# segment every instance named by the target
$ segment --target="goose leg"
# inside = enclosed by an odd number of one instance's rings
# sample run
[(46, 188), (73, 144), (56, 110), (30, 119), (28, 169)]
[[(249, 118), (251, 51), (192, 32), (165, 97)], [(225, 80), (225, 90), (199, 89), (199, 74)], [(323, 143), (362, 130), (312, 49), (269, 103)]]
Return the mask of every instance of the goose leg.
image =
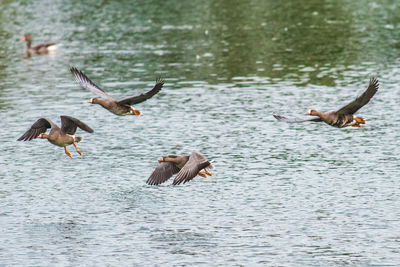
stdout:
[(206, 178), (206, 175), (203, 173), (202, 172), (198, 172), (198, 176), (199, 175), (204, 178)]
[(354, 117), (354, 120), (359, 124), (365, 124), (365, 120), (363, 119), (359, 119), (361, 118)]
[(353, 127), (360, 127), (362, 126), (358, 123), (351, 125)]
[(71, 154), (67, 151), (66, 146), (64, 146), (65, 154), (66, 154), (71, 158), (72, 158)]
[(74, 146), (77, 152), (81, 155), (82, 155), (82, 154), (77, 147), (75, 143), (73, 143)]
[(208, 172), (206, 168), (204, 168), (205, 175), (206, 174), (210, 176), (212, 176), (212, 175), (209, 171)]
[(140, 115), (141, 114), (140, 111), (132, 109), (134, 108), (132, 107), (130, 108), (134, 116), (135, 115)]

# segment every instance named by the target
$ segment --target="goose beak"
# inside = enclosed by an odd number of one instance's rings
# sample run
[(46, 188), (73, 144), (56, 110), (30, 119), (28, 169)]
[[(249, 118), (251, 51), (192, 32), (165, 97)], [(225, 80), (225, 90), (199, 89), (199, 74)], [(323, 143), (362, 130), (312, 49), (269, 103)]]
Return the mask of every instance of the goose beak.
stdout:
[(21, 41), (25, 41), (26, 39), (26, 37), (23, 37), (19, 40)]
[(93, 103), (93, 100), (91, 99), (86, 102), (88, 103)]
[(306, 112), (305, 115), (311, 115), (310, 112)]

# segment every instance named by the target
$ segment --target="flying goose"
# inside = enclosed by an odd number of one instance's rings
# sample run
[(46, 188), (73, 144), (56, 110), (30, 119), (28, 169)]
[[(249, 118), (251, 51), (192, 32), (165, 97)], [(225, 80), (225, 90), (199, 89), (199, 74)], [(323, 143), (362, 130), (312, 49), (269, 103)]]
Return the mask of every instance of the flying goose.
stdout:
[(362, 107), (367, 104), (377, 91), (379, 87), (378, 79), (371, 77), (369, 85), (365, 92), (354, 100), (336, 111), (324, 113), (311, 109), (304, 115), (318, 116), (315, 118), (303, 120), (295, 120), (289, 119), (285, 117), (277, 115), (272, 115), (279, 121), (290, 123), (297, 123), (310, 121), (313, 122), (324, 122), (332, 126), (336, 127), (341, 128), (349, 126), (356, 127), (361, 127), (361, 124), (365, 124), (365, 120), (361, 117), (356, 117), (354, 114)]

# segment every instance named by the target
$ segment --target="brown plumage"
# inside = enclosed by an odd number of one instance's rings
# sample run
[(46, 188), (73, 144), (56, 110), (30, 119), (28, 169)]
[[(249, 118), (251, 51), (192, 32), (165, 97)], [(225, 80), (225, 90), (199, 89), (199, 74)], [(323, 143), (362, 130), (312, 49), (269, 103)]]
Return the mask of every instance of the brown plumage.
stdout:
[[(212, 174), (206, 169), (212, 169), (213, 167), (209, 161), (202, 155), (198, 153), (194, 152), (190, 155), (177, 156), (179, 155), (169, 155), (161, 158), (158, 165), (147, 180), (147, 184), (152, 185), (157, 185), (163, 183), (175, 174), (177, 174), (173, 182), (173, 185), (177, 185), (188, 182), (198, 175), (205, 177)], [(204, 169), (204, 173), (200, 172)]]
[(304, 120), (292, 120), (282, 116), (276, 115), (272, 115), (279, 121), (290, 123), (297, 123), (309, 121), (318, 122), (324, 122), (332, 126), (336, 127), (341, 128), (349, 126), (357, 127), (361, 127), (361, 124), (365, 124), (365, 120), (361, 117), (354, 116), (355, 113), (362, 107), (367, 104), (377, 91), (379, 87), (378, 79), (371, 77), (369, 85), (365, 92), (354, 100), (343, 107), (336, 111), (329, 112), (325, 113), (319, 112), (315, 110), (309, 110), (305, 115), (317, 116), (317, 118), (310, 119)]
[(140, 115), (140, 111), (132, 109), (131, 105), (137, 104), (145, 101), (150, 98), (156, 94), (162, 89), (164, 82), (162, 79), (157, 79), (154, 87), (149, 91), (145, 93), (135, 96), (125, 98), (121, 100), (115, 100), (107, 94), (99, 87), (95, 84), (84, 74), (79, 70), (71, 66), (70, 71), (74, 76), (76, 80), (82, 87), (103, 98), (103, 100), (95, 98), (89, 99), (88, 103), (101, 105), (104, 108), (117, 115)]
[[(75, 133), (78, 127), (86, 132), (93, 133), (92, 129), (84, 123), (77, 119), (69, 116), (60, 116), (61, 120), (61, 128), (60, 128), (50, 120), (46, 118), (41, 118), (36, 121), (22, 136), (17, 139), (17, 141), (29, 141), (36, 138), (47, 139), (51, 143), (58, 146), (63, 147), (66, 154), (71, 158), (71, 154), (67, 151), (66, 146), (73, 144), (75, 147), (77, 152), (81, 155), (81, 153), (75, 144), (83, 139), (80, 137), (75, 137)], [(48, 128), (51, 128), (49, 134), (45, 134)]]
[(46, 43), (37, 45), (33, 47), (31, 46), (32, 44), (32, 40), (30, 35), (29, 34), (25, 34), (25, 36), (20, 40), (26, 42), (25, 57), (24, 55), (25, 58), (30, 57), (32, 53), (41, 54), (46, 54), (48, 53), (56, 47), (56, 43), (52, 42), (53, 43)]

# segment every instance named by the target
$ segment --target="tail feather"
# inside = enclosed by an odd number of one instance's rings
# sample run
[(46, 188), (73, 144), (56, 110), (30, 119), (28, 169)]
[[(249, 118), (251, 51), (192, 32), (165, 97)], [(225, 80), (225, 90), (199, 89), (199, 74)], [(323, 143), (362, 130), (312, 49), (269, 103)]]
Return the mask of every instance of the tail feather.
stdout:
[(81, 141), (82, 141), (83, 138), (81, 137), (74, 137), (74, 142), (77, 143)]
[(54, 51), (58, 49), (62, 44), (55, 44), (47, 47), (48, 51)]

